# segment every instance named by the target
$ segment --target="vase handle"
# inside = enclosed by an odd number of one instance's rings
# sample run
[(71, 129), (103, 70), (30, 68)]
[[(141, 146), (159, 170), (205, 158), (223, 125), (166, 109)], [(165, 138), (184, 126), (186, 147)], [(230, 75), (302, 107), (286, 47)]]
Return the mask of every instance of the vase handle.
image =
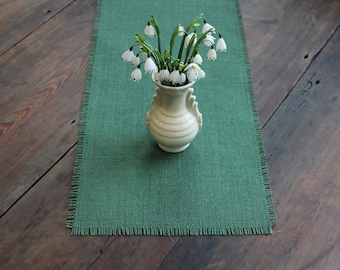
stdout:
[(196, 96), (192, 94), (194, 90), (193, 88), (189, 88), (186, 99), (187, 105), (188, 110), (193, 114), (197, 121), (199, 129), (201, 129), (203, 123), (202, 118), (202, 114), (199, 112), (198, 107), (198, 103), (196, 100)]
[(150, 129), (150, 120), (152, 119), (153, 115), (158, 107), (160, 106), (160, 99), (158, 95), (157, 94), (160, 90), (158, 86), (156, 89), (156, 94), (153, 95), (153, 100), (152, 100), (150, 109), (146, 114), (146, 126), (149, 131)]

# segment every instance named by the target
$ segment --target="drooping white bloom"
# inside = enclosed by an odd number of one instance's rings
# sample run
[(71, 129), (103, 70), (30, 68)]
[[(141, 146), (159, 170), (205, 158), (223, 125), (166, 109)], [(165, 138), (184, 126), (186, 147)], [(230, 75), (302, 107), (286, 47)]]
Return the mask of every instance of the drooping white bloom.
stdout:
[(178, 36), (183, 36), (185, 33), (185, 28), (181, 25), (179, 25)]
[(162, 80), (160, 78), (160, 72), (154, 72), (153, 75), (153, 77), (155, 81), (160, 83)]
[(169, 80), (170, 73), (168, 69), (162, 69), (160, 72), (160, 81), (167, 80)]
[(138, 66), (140, 64), (140, 60), (138, 55), (135, 55), (131, 62), (132, 62), (133, 65)]
[(135, 68), (137, 69), (134, 69), (130, 76), (130, 78), (134, 81), (140, 81), (142, 78), (142, 73), (139, 67)]
[(206, 77), (205, 71), (204, 73), (203, 69), (201, 69), (199, 70), (198, 79), (201, 79)]
[(125, 51), (122, 55), (121, 57), (123, 62), (124, 61), (130, 63), (131, 63), (134, 57), (134, 54), (132, 50), (132, 46), (130, 49)]
[(178, 70), (173, 70), (170, 74), (169, 79), (171, 82), (175, 84), (175, 83), (179, 83), (180, 79), (180, 74)]
[(208, 31), (209, 30), (211, 30), (211, 32), (215, 33), (215, 28), (204, 20), (204, 24), (202, 28), (202, 33), (204, 33)]
[(212, 46), (211, 48), (208, 52), (207, 54), (207, 58), (210, 60), (216, 60), (217, 56), (217, 54), (214, 48)]
[(215, 43), (215, 37), (211, 35), (208, 34), (204, 40), (205, 45), (210, 47), (211, 46)]
[(142, 60), (145, 61), (146, 61), (148, 57), (148, 53), (142, 51)]
[(227, 51), (227, 46), (225, 41), (220, 35), (220, 37), (217, 42), (216, 46), (216, 50), (219, 51), (225, 51), (223, 52)]
[(180, 84), (184, 84), (186, 81), (186, 74), (185, 73), (181, 73), (180, 75), (179, 82)]
[(152, 59), (150, 58), (152, 57), (148, 57), (144, 65), (144, 68), (145, 72), (151, 72), (149, 73), (157, 72), (158, 70), (157, 66), (156, 65)]
[(196, 81), (197, 80), (199, 76), (199, 72), (201, 69), (196, 63), (192, 63), (188, 65), (184, 70), (186, 73), (187, 77), (190, 82)]
[(202, 56), (198, 53), (197, 53), (194, 58), (193, 61), (195, 63), (199, 65), (202, 65), (203, 61)]
[(193, 72), (189, 71), (188, 73), (187, 71), (187, 75), (189, 82), (191, 82), (196, 81), (198, 78), (198, 73)]
[(188, 46), (193, 35), (195, 35), (195, 37), (192, 45), (195, 46), (197, 42), (197, 35), (196, 33), (192, 33), (188, 35), (187, 35), (185, 39), (185, 47), (186, 47)]
[(197, 70), (197, 71), (201, 68), (195, 63), (191, 63), (185, 67), (184, 71), (187, 71), (191, 69), (193, 70)]
[(155, 34), (156, 32), (154, 28), (150, 23), (149, 21), (148, 23), (144, 30), (145, 35), (146, 35), (152, 38)]

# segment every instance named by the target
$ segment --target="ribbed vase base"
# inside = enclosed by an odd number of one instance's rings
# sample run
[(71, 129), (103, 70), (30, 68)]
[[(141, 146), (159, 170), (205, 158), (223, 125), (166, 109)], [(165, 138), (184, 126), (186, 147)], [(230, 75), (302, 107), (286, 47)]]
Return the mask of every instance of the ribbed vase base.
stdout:
[(173, 148), (165, 146), (162, 145), (158, 143), (158, 146), (163, 150), (166, 152), (173, 153), (178, 153), (183, 151), (189, 147), (190, 143), (187, 144), (181, 147), (177, 147)]

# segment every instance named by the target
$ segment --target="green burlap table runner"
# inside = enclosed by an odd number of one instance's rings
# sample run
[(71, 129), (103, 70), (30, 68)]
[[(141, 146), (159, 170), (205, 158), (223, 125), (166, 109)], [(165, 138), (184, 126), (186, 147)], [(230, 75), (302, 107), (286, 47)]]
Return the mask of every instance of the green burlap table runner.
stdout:
[[(121, 0), (102, 0), (97, 3), (97, 14), (94, 30), (87, 84), (84, 95), (73, 181), (71, 189), (67, 227), (72, 228), (72, 234), (87, 235), (135, 234), (156, 235), (216, 235), (269, 234), (276, 221), (262, 139), (254, 97), (240, 10), (237, 0), (153, 1)], [(201, 12), (209, 22), (221, 31), (228, 45), (228, 53), (219, 53), (216, 62), (204, 61), (203, 68), (208, 76), (194, 85), (195, 93), (203, 119), (203, 127), (188, 149), (181, 153), (175, 154), (166, 153), (159, 149), (145, 126), (145, 117), (150, 105), (155, 86), (147, 74), (139, 84), (128, 80), (133, 67), (121, 62), (121, 54), (133, 44), (135, 32), (143, 33), (144, 27), (152, 14), (156, 17), (161, 28), (164, 47), (168, 44), (173, 28), (179, 23), (186, 25)], [(208, 49), (200, 51), (203, 56)]]

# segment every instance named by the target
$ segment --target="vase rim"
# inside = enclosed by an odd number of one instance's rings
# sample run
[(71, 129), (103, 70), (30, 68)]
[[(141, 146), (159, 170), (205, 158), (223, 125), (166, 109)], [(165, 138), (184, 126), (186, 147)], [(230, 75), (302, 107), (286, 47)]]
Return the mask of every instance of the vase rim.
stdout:
[(179, 86), (170, 86), (164, 85), (156, 81), (155, 82), (154, 75), (153, 73), (151, 77), (152, 80), (156, 85), (165, 89), (178, 90), (182, 90), (190, 87), (195, 84), (196, 81), (191, 82), (187, 84)]

